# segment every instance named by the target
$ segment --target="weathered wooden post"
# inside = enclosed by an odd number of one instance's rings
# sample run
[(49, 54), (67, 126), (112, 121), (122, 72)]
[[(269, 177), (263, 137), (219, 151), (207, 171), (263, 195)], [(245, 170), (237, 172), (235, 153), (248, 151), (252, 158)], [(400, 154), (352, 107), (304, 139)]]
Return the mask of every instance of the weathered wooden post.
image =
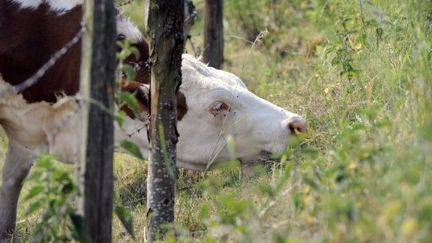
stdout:
[(223, 61), (224, 40), (223, 29), (223, 0), (205, 0), (204, 19), (204, 48), (203, 61), (213, 67), (217, 68), (221, 68)]
[(181, 82), (181, 57), (184, 46), (183, 34), (184, 8), (184, 0), (173, 1), (171, 0), (150, 0), (148, 7), (148, 30), (150, 38), (151, 88), (151, 106), (150, 139), (151, 148), (147, 182), (147, 201), (148, 211), (147, 240), (152, 241), (163, 237), (167, 230), (163, 228), (163, 224), (174, 222), (175, 182), (176, 146), (178, 135), (176, 131), (176, 94)]
[(83, 43), (83, 49), (81, 73), (81, 93), (84, 99), (83, 137), (81, 149), (81, 173), (83, 181), (81, 187), (83, 193), (80, 208), (84, 216), (84, 229), (86, 237), (90, 242), (100, 242), (107, 243), (111, 242), (112, 226), (113, 191), (113, 174), (114, 130), (113, 117), (107, 110), (112, 111), (114, 106), (115, 71), (116, 67), (116, 20), (114, 4), (114, 0), (86, 0), (84, 19), (87, 30)]

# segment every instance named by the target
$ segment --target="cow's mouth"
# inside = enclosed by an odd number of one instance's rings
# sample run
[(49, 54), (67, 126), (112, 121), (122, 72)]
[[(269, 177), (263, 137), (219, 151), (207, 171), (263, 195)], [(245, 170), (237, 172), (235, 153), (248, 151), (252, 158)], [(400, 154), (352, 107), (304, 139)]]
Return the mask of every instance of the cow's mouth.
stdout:
[(237, 160), (241, 162), (239, 163), (253, 163), (257, 162), (261, 163), (268, 162), (275, 162), (275, 160), (273, 158), (273, 153), (266, 150), (261, 150), (261, 152), (257, 155), (259, 156), (254, 156), (249, 158), (241, 157), (237, 157)]
[(274, 165), (279, 164), (280, 160), (282, 156), (281, 154), (276, 154), (268, 151), (262, 150), (259, 155), (260, 157), (257, 161), (266, 167)]
[(259, 153), (260, 159), (271, 159), (273, 154), (273, 153), (266, 150), (263, 150)]
[(259, 154), (255, 159), (244, 159), (238, 158), (238, 159), (242, 165), (245, 164), (253, 164), (262, 166), (267, 169), (270, 170), (271, 170), (271, 168), (279, 162), (278, 157), (276, 157), (275, 158), (274, 153), (271, 152), (266, 150), (262, 150)]
[(268, 164), (273, 164), (277, 162), (278, 161), (276, 157), (275, 157), (273, 153), (265, 150), (262, 150), (259, 154), (259, 159), (256, 161), (265, 165)]

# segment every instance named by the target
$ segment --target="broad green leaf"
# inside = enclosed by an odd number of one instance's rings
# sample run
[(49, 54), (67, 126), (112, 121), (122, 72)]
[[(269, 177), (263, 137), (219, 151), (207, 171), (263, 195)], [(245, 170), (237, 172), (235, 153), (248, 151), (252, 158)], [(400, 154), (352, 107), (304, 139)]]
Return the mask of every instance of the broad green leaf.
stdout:
[(129, 211), (125, 208), (117, 205), (116, 207), (115, 205), (115, 213), (121, 222), (123, 226), (133, 239), (135, 239), (134, 231), (133, 226), (133, 220), (132, 216)]
[(119, 95), (119, 99), (124, 102), (125, 102), (128, 107), (136, 114), (140, 113), (139, 112), (139, 107), (138, 102), (135, 97), (135, 96), (129, 93), (123, 92), (122, 91)]
[(37, 185), (33, 187), (32, 187), (28, 194), (27, 195), (24, 199), (26, 201), (38, 195), (43, 192), (45, 188), (41, 185)]
[(123, 127), (124, 122), (126, 114), (125, 116), (125, 113), (122, 111), (118, 111), (115, 115), (115, 117), (114, 118), (117, 123), (120, 127)]
[(128, 80), (132, 81), (136, 79), (136, 72), (134, 68), (131, 65), (125, 64), (122, 66), (122, 70), (126, 75)]
[(133, 156), (141, 160), (143, 160), (144, 159), (140, 151), (139, 147), (135, 144), (129, 141), (125, 140), (124, 139), (121, 143), (121, 147), (127, 151), (125, 152), (127, 152)]

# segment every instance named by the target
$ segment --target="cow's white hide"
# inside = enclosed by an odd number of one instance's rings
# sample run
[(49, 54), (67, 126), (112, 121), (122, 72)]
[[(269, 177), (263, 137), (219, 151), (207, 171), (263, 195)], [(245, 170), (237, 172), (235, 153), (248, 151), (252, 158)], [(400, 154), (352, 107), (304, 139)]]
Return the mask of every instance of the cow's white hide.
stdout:
[(66, 12), (83, 3), (83, 0), (13, 0), (11, 1), (17, 4), (22, 8), (24, 9), (28, 8), (29, 9), (36, 9), (42, 4), (47, 4), (53, 12), (57, 13), (58, 14), (62, 14)]
[[(50, 104), (46, 102), (40, 102), (28, 104), (23, 98), (21, 94), (16, 94), (12, 93), (0, 99), (0, 123), (3, 127), (10, 141), (16, 145), (21, 147), (22, 153), (26, 153), (30, 156), (36, 158), (44, 153), (48, 153), (55, 154), (60, 161), (69, 162), (76, 161), (78, 138), (78, 134), (80, 130), (80, 123), (81, 119), (78, 104), (75, 97), (67, 97), (59, 98), (58, 102), (54, 104)], [(0, 78), (0, 91), (10, 90), (11, 86)]]

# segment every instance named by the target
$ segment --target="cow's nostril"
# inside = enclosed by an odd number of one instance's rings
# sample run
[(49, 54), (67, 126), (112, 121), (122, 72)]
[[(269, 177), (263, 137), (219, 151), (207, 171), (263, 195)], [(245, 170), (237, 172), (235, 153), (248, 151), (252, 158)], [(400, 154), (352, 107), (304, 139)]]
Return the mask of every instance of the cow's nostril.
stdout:
[(287, 126), (290, 130), (292, 134), (305, 133), (307, 130), (307, 125), (305, 120), (299, 117), (294, 117), (296, 118), (290, 119), (290, 120), (287, 124)]

